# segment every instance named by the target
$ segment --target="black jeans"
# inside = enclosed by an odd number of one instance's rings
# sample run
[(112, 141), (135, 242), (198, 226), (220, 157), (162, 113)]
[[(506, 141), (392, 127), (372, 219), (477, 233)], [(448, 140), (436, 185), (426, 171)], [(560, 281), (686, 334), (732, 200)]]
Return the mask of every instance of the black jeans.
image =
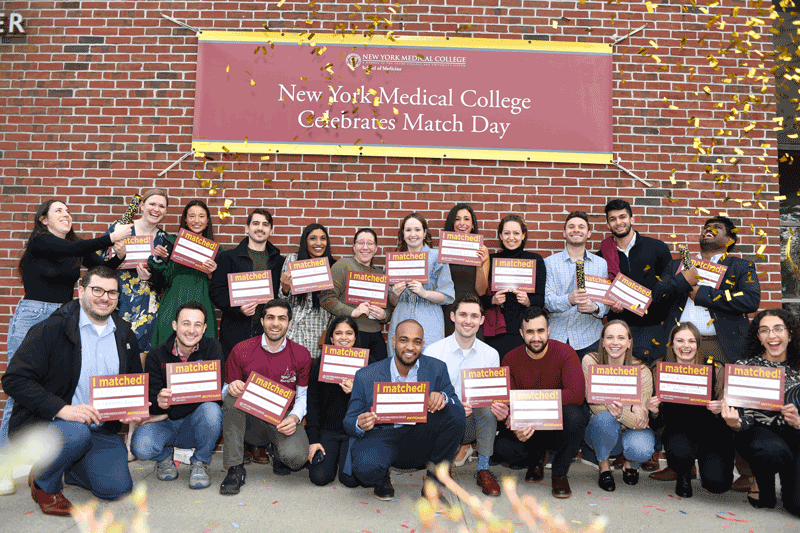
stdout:
[(495, 453), (500, 462), (517, 463), (523, 463), (532, 466), (538, 464), (548, 449), (555, 451), (552, 460), (553, 475), (566, 475), (573, 459), (577, 453), (583, 440), (588, 419), (581, 405), (563, 405), (563, 430), (538, 430), (525, 442), (521, 442), (512, 431), (503, 426), (495, 442)]
[(339, 481), (346, 487), (353, 488), (359, 485), (358, 481), (353, 477), (348, 475), (343, 472), (344, 466), (348, 451), (350, 437), (343, 432), (333, 430), (321, 429), (319, 436), (319, 443), (324, 448), (325, 453), (323, 461), (317, 464), (309, 464), (309, 478), (315, 485), (322, 486), (329, 484), (336, 478), (337, 468), (339, 472)]
[(718, 419), (716, 423), (709, 425), (688, 424), (684, 426), (673, 427), (669, 426), (665, 428), (662, 436), (668, 465), (679, 474), (689, 474), (696, 458), (699, 464), (702, 486), (711, 493), (723, 493), (730, 489), (733, 479), (734, 455), (734, 444), (732, 432), (725, 423)]

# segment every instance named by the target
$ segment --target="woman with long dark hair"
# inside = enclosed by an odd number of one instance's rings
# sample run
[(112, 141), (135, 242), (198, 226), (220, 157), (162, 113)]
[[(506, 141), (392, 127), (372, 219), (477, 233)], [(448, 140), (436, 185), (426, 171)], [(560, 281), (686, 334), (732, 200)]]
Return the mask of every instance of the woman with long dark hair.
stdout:
[(320, 305), (319, 291), (295, 295), (291, 294), (291, 273), (288, 269), (289, 262), (327, 257), (331, 268), (336, 261), (331, 254), (328, 231), (322, 224), (312, 223), (303, 230), (297, 252), (287, 254), (281, 273), (281, 297), (288, 299), (292, 308), (292, 323), (286, 334), (287, 338), (294, 341), (308, 349), (313, 361), (320, 357), (319, 341), (325, 331), (331, 315)]
[(417, 280), (397, 283), (390, 288), (389, 299), (395, 306), (388, 334), (388, 355), (394, 355), (393, 339), (395, 330), (398, 324), (409, 318), (414, 319), (423, 326), (425, 346), (444, 338), (444, 317), (441, 305), (454, 303), (454, 288), (448, 265), (438, 262), (438, 249), (432, 248), (432, 239), (426, 219), (417, 213), (411, 213), (402, 220), (399, 228), (397, 251), (427, 252), (429, 282), (424, 284)]
[[(479, 297), (484, 295), (488, 287), (486, 276), (488, 269), (489, 254), (487, 246), (483, 245), (477, 250), (482, 263), (481, 267), (453, 264), (449, 264), (450, 273), (454, 286), (455, 302), (468, 293)], [(443, 230), (449, 232), (477, 234), (478, 222), (474, 211), (470, 205), (465, 203), (458, 203), (451, 209), (445, 221)], [(454, 333), (454, 324), (450, 317), (452, 309), (452, 304), (443, 306), (445, 322), (445, 337)], [(483, 338), (482, 330), (479, 330), (478, 337)]]
[(742, 358), (736, 364), (765, 367), (784, 370), (785, 380), (784, 385), (785, 403), (779, 411), (731, 407), (723, 403), (722, 415), (726, 423), (735, 431), (734, 442), (737, 450), (751, 466), (756, 482), (748, 495), (748, 502), (755, 508), (772, 508), (776, 506), (775, 474), (780, 474), (783, 507), (792, 514), (800, 516), (800, 417), (798, 410), (800, 383), (800, 322), (788, 311), (781, 309), (769, 309), (757, 313), (751, 323), (745, 338)]
[[(31, 327), (46, 319), (63, 304), (72, 301), (75, 283), (79, 278), (82, 265), (88, 268), (100, 265), (116, 268), (125, 256), (125, 246), (117, 243), (131, 234), (131, 225), (119, 225), (112, 233), (93, 239), (82, 240), (74, 232), (72, 214), (63, 202), (53, 199), (40, 204), (33, 217), (34, 225), (18, 264), (18, 271), (22, 279), (25, 295), (18, 304), (9, 324), (7, 339), (7, 358), (9, 362)], [(0, 427), (0, 449), (8, 442), (8, 424), (14, 404), (13, 398), (7, 398)], [(0, 496), (15, 492), (11, 472), (0, 471)], [(116, 257), (107, 261), (95, 253), (114, 245)]]
[(374, 258), (379, 249), (377, 234), (372, 228), (360, 228), (355, 233), (353, 239), (353, 256), (340, 259), (332, 268), (331, 272), (334, 284), (334, 289), (320, 292), (319, 297), (321, 306), (334, 316), (349, 316), (355, 320), (358, 326), (363, 347), (370, 349), (370, 357), (376, 361), (387, 358), (387, 346), (382, 334), (382, 327), (391, 317), (393, 305), (389, 302), (385, 308), (370, 302), (363, 302), (357, 305), (348, 304), (345, 297), (348, 272), (352, 271), (361, 273), (384, 274), (383, 270), (373, 265)]
[(520, 290), (487, 291), (483, 298), (486, 315), (484, 326), (485, 342), (497, 350), (501, 359), (509, 352), (524, 343), (520, 334), (522, 312), (527, 306), (544, 307), (545, 301), (546, 267), (543, 259), (539, 254), (525, 250), (527, 239), (527, 226), (523, 218), (515, 214), (509, 214), (502, 219), (498, 226), (498, 237), (501, 248), (500, 252), (492, 254), (485, 268), (485, 279), (491, 280), (492, 273), (491, 264), (495, 258), (536, 259), (535, 292), (530, 294)]
[[(163, 343), (173, 334), (172, 324), (179, 306), (188, 301), (199, 301), (206, 309), (208, 318), (205, 337), (217, 338), (217, 330), (214, 309), (209, 293), (209, 278), (217, 267), (216, 262), (210, 259), (206, 260), (201, 271), (176, 263), (170, 259), (152, 255), (148, 260), (148, 266), (152, 274), (152, 282), (157, 289), (164, 289), (156, 319), (151, 344), (152, 348)], [(180, 228), (213, 240), (213, 226), (209, 209), (203, 200), (194, 199), (187, 203), (180, 218)], [(178, 235), (168, 235), (165, 240), (166, 247), (171, 254)]]
[[(338, 468), (340, 482), (350, 488), (358, 486), (359, 482), (353, 477), (345, 474), (343, 470), (349, 447), (349, 437), (343, 429), (343, 420), (346, 413), (353, 382), (351, 378), (336, 384), (319, 381), (320, 363), (319, 358), (312, 366), (308, 388), (308, 403), (306, 421), (306, 430), (309, 442), (309, 478), (315, 485), (324, 486), (335, 480)], [(342, 347), (362, 347), (359, 340), (359, 330), (355, 320), (348, 316), (337, 316), (332, 320), (325, 333), (324, 344)], [(314, 457), (320, 451), (323, 455), (322, 460), (315, 462)]]
[[(677, 474), (675, 495), (685, 498), (692, 497), (691, 471), (696, 459), (699, 463), (702, 487), (712, 493), (723, 493), (730, 489), (733, 479), (734, 455), (733, 434), (721, 417), (724, 378), (721, 367), (716, 367), (712, 363), (712, 400), (705, 406), (662, 402), (657, 395), (648, 400), (647, 407), (655, 416), (652, 421), (653, 428), (664, 427), (662, 439), (668, 464)], [(680, 364), (708, 364), (699, 347), (702, 337), (693, 323), (684, 322), (671, 330), (664, 362)]]

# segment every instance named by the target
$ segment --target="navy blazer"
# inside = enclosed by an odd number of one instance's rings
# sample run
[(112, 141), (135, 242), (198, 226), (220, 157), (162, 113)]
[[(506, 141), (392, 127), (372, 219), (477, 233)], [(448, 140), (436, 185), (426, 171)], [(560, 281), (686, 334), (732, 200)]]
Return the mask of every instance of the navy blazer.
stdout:
[[(351, 453), (354, 441), (360, 437), (357, 428), (358, 415), (370, 411), (373, 403), (374, 382), (391, 382), (390, 364), (396, 364), (393, 357), (369, 365), (357, 371), (355, 375), (351, 396), (343, 423), (345, 432), (351, 436), (350, 444), (344, 470), (346, 474), (350, 475), (352, 462)], [(464, 417), (464, 409), (451, 383), (446, 364), (439, 360), (422, 354), (419, 359), (419, 366), (417, 374), (417, 382), (429, 382), (429, 392), (442, 392), (446, 397), (448, 402), (458, 406)], [(382, 428), (378, 425), (370, 431)]]
[[(718, 339), (729, 362), (733, 362), (740, 358), (745, 336), (750, 324), (748, 314), (755, 312), (759, 309), (761, 294), (760, 286), (754, 264), (750, 261), (729, 255), (719, 263), (728, 267), (726, 271), (719, 289), (705, 286), (699, 287), (694, 301), (696, 305), (706, 307), (714, 321), (714, 325)], [(662, 345), (666, 345), (669, 332), (679, 321), (688, 297), (691, 287), (682, 275), (672, 275), (670, 289), (674, 295), (667, 319), (667, 325)], [(680, 265), (680, 260), (674, 260), (671, 272), (675, 273)], [(730, 302), (726, 295), (726, 289), (731, 296)], [(732, 296), (740, 292), (740, 296)]]

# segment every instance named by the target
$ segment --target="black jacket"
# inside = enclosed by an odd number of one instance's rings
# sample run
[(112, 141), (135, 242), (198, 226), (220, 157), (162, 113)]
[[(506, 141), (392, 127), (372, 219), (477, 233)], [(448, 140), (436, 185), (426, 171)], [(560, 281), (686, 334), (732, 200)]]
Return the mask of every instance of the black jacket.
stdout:
[[(176, 337), (173, 332), (166, 342), (152, 349), (148, 352), (145, 364), (146, 371), (149, 375), (149, 401), (151, 402), (150, 415), (160, 415), (166, 413), (171, 420), (178, 420), (192, 414), (201, 403), (193, 403), (173, 405), (164, 410), (158, 406), (157, 396), (161, 389), (167, 388), (167, 378), (166, 363), (181, 363), (181, 358), (173, 354), (173, 349)], [(219, 340), (203, 336), (200, 341), (198, 350), (190, 355), (187, 362), (218, 360), (222, 362), (222, 349)], [(224, 364), (221, 363), (221, 384), (225, 384), (224, 373)], [(223, 405), (220, 400), (218, 404)]]
[[(13, 432), (28, 424), (41, 421), (51, 421), (64, 406), (70, 405), (79, 381), (82, 361), (79, 321), (80, 304), (77, 299), (63, 305), (44, 321), (32, 327), (16, 352), (2, 378), (3, 389), (15, 401), (8, 429)], [(116, 326), (115, 337), (119, 359), (120, 374), (142, 373), (137, 339), (129, 324), (114, 313), (111, 317)], [(118, 421), (110, 421), (103, 425), (115, 434), (121, 426)]]
[[(222, 312), (219, 337), (225, 359), (236, 344), (252, 337), (261, 335), (263, 331), (260, 320), (242, 314), (239, 307), (230, 307), (227, 274), (253, 271), (253, 264), (248, 252), (249, 237), (245, 237), (236, 248), (222, 252), (216, 257), (217, 268), (213, 274), (209, 288), (211, 300)], [(280, 250), (267, 241), (265, 249), (269, 252), (268, 267), (272, 274), (273, 294), (277, 295), (280, 288), (280, 277), (285, 258), (280, 254)], [(260, 306), (256, 310), (255, 317), (260, 316)]]
[[(703, 286), (699, 287), (694, 301), (696, 305), (706, 307), (711, 315), (718, 339), (729, 363), (740, 359), (745, 336), (750, 324), (748, 313), (756, 312), (759, 308), (761, 295), (760, 286), (754, 264), (746, 260), (729, 255), (719, 263), (728, 267), (726, 271), (719, 289)], [(675, 274), (680, 264), (680, 260), (673, 260), (671, 268), (672, 275), (668, 290), (672, 304), (670, 308), (665, 330), (667, 334), (679, 321), (688, 297), (691, 287), (682, 274)], [(731, 297), (729, 301), (726, 293), (726, 289)], [(664, 343), (668, 340), (665, 336)]]

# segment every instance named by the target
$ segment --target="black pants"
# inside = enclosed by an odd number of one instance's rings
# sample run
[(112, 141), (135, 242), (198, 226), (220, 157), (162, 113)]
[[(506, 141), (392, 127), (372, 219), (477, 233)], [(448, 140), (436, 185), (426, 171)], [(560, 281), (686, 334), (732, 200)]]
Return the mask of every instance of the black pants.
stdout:
[(666, 426), (662, 436), (668, 465), (680, 475), (690, 473), (696, 458), (699, 464), (702, 487), (712, 493), (723, 493), (730, 489), (733, 479), (734, 455), (734, 444), (732, 432), (722, 420), (709, 425), (689, 425), (674, 427)]
[(786, 510), (800, 517), (800, 431), (788, 426), (770, 426), (756, 425), (749, 429), (735, 434), (734, 442), (738, 451), (749, 462), (759, 487), (759, 499), (769, 500), (775, 493), (774, 474), (779, 473), (782, 487), (782, 499)]
[[(352, 474), (364, 484), (379, 484), (384, 480), (391, 466), (408, 469), (425, 468), (431, 463), (437, 465), (442, 462), (451, 462), (463, 440), (465, 425), (465, 418), (463, 408), (448, 402), (445, 407), (434, 413), (428, 413), (426, 423), (394, 428), (391, 424), (377, 425), (355, 441), (352, 451)], [(434, 472), (429, 469), (428, 476), (435, 476)]]
[(359, 484), (355, 478), (344, 473), (343, 470), (349, 446), (349, 441), (350, 437), (343, 432), (325, 429), (321, 429), (319, 436), (319, 443), (324, 448), (325, 452), (323, 461), (317, 464), (309, 464), (309, 478), (315, 485), (322, 486), (329, 484), (336, 478), (337, 466), (339, 473), (339, 481), (345, 486), (351, 488), (357, 487)]
[(361, 347), (369, 349), (369, 363), (380, 361), (388, 357), (387, 344), (381, 332), (368, 333), (366, 332), (360, 332), (360, 343)]
[(552, 470), (554, 475), (566, 475), (568, 471), (573, 458), (577, 454), (583, 439), (588, 420), (581, 406), (573, 405), (563, 405), (563, 429), (554, 431), (548, 430), (538, 430), (524, 443), (518, 440), (515, 434), (510, 430), (503, 426), (495, 442), (495, 453), (500, 462), (521, 463), (531, 466), (538, 464), (548, 450), (555, 450), (552, 459)]

